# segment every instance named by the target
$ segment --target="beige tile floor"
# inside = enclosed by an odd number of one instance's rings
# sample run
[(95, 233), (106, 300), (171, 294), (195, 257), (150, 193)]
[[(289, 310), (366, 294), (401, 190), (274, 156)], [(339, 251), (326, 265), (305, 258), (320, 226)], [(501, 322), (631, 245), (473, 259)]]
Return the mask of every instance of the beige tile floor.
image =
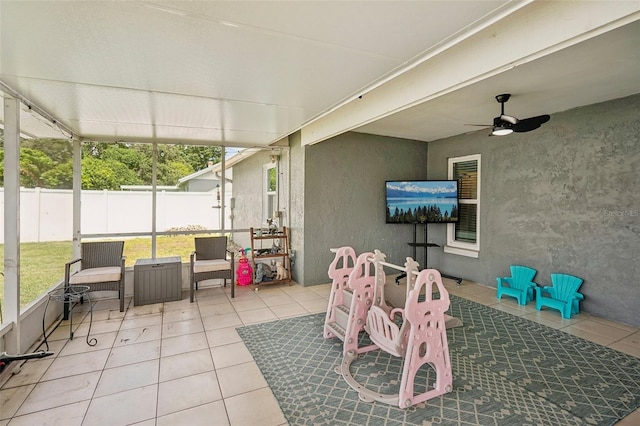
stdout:
[[(95, 302), (91, 335), (99, 341), (93, 348), (84, 341), (90, 324), (85, 305), (75, 307), (74, 326), (83, 315), (72, 341), (68, 340), (69, 326), (64, 322), (48, 337), (54, 356), (24, 363), (17, 374), (2, 378), (0, 393), (0, 426), (37, 425), (103, 425), (107, 426), (135, 424), (140, 426), (191, 425), (275, 426), (287, 424), (275, 398), (252, 357), (235, 330), (238, 326), (325, 311), (330, 290), (329, 284), (305, 288), (295, 285), (263, 286), (257, 292), (251, 287), (238, 287), (232, 300), (228, 288), (206, 288), (198, 291), (196, 303), (190, 304), (187, 295), (181, 301), (134, 307), (130, 300), (125, 313), (119, 313), (117, 300), (100, 300)], [(460, 287), (447, 280), (446, 285), (451, 293), (559, 329), (640, 358), (640, 330), (582, 313), (569, 320), (562, 319), (557, 311), (536, 312), (534, 305), (519, 306), (513, 298), (495, 299), (495, 289), (467, 282)], [(617, 424), (628, 426), (640, 424), (640, 409)]]

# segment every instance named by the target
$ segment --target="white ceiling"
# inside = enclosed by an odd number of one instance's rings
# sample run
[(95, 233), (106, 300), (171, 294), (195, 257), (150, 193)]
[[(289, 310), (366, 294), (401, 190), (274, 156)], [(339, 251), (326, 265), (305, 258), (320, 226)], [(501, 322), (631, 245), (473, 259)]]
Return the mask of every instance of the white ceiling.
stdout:
[(429, 101), (356, 129), (361, 132), (427, 141), (436, 140), (459, 134), (475, 131), (482, 128), (467, 125), (471, 123), (491, 125), (494, 117), (500, 115), (500, 105), (495, 99), (495, 94), (508, 93), (514, 94), (505, 105), (505, 113), (521, 118), (553, 113), (631, 95), (640, 92), (640, 20), (577, 44), (572, 47), (527, 63)]
[[(21, 128), (25, 135), (48, 137), (61, 135), (47, 121), (27, 111), (40, 110), (76, 136), (92, 140), (158, 142), (254, 147), (267, 146), (310, 124), (320, 125), (345, 110), (346, 125), (330, 131), (351, 130), (427, 141), (475, 130), (464, 123), (490, 123), (500, 109), (493, 96), (509, 91), (515, 95), (505, 108), (509, 114), (521, 117), (549, 113), (640, 92), (640, 2), (589, 2), (613, 5), (611, 16), (582, 22), (571, 23), (572, 16), (564, 16), (568, 28), (583, 27), (588, 36), (563, 46), (550, 38), (544, 54), (498, 72), (472, 74), (478, 61), (470, 59), (462, 68), (472, 73), (459, 82), (431, 94), (425, 92), (420, 100), (379, 96), (378, 108), (386, 111), (358, 118), (349, 112), (358, 107), (359, 96), (369, 99), (395, 84), (412, 85), (411, 73), (457, 50), (474, 37), (497, 42), (507, 25), (516, 28), (526, 27), (534, 15), (542, 17), (555, 11), (581, 7), (579, 1), (570, 6), (548, 2), (512, 1), (90, 1), (0, 1), (0, 79), (6, 92), (24, 100)], [(455, 70), (439, 70), (455, 79)], [(528, 40), (514, 40), (526, 49)], [(538, 28), (538, 37), (544, 38), (544, 28)], [(483, 52), (467, 50), (468, 57)]]

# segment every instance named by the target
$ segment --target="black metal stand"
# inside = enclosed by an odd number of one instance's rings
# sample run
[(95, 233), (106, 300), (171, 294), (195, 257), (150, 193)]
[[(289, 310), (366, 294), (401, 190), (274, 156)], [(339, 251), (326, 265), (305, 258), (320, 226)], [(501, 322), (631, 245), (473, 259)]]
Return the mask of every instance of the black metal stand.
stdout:
[[(413, 223), (413, 241), (406, 244), (412, 247), (412, 258), (416, 261), (417, 252), (416, 247), (424, 247), (424, 263), (423, 269), (428, 269), (428, 248), (433, 247), (441, 247), (437, 244), (428, 242), (428, 224), (424, 223), (424, 242), (421, 243), (417, 242), (417, 223)], [(455, 280), (458, 286), (461, 285), (462, 278), (444, 274), (441, 273), (441, 277)], [(397, 285), (401, 279), (406, 277), (406, 273), (402, 272), (396, 279)]]
[(93, 338), (89, 339), (92, 322), (92, 304), (88, 294), (89, 286), (70, 286), (64, 289), (50, 292), (43, 315), (43, 322), (42, 320), (44, 342), (48, 352), (50, 346), (48, 345), (45, 324), (46, 313), (50, 301), (60, 302), (65, 304), (65, 311), (68, 311), (68, 315), (70, 331), (70, 340), (73, 340), (74, 333), (73, 328), (72, 314), (73, 306), (72, 304), (84, 299), (86, 297), (89, 304), (90, 312), (90, 316), (89, 329), (86, 338), (86, 343), (90, 346), (95, 346), (97, 343), (97, 339)]

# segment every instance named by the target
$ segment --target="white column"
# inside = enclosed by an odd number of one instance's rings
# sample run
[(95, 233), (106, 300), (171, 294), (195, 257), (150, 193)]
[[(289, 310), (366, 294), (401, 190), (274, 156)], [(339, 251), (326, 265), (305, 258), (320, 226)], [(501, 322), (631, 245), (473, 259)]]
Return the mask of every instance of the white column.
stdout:
[(20, 310), (20, 179), (20, 142), (19, 138), (20, 124), (20, 105), (18, 100), (5, 95), (4, 100), (4, 232), (5, 239), (4, 248), (4, 292), (6, 321), (14, 324), (13, 332), (5, 343), (7, 352), (14, 353), (21, 353)]
[(225, 219), (226, 197), (225, 191), (226, 185), (226, 150), (224, 144), (221, 148), (221, 185), (220, 183), (221, 191), (221, 205), (219, 210), (220, 218), (220, 226), (223, 235), (225, 232)]
[(152, 239), (151, 243), (152, 249), (152, 258), (156, 259), (156, 238), (157, 240), (156, 232), (157, 210), (157, 143), (153, 141), (152, 158)]
[(72, 174), (73, 198), (73, 205), (72, 212), (73, 218), (72, 227), (73, 259), (77, 259), (81, 257), (81, 185), (82, 187), (81, 178), (81, 161), (82, 157), (81, 146), (81, 141), (76, 137), (72, 138), (73, 152), (73, 170)]

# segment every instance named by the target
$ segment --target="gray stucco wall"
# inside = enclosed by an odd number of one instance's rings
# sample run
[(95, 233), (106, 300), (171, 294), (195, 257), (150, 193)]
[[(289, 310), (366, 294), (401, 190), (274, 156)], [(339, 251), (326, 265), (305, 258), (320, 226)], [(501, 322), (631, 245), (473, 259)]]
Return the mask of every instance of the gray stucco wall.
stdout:
[[(262, 226), (263, 184), (263, 165), (270, 161), (269, 153), (265, 151), (256, 153), (233, 167), (233, 197), (235, 200), (233, 229), (246, 229), (253, 227)], [(243, 247), (250, 247), (250, 238), (248, 232), (242, 232), (234, 234), (234, 241)]]
[[(640, 273), (640, 94), (631, 97), (554, 114), (549, 123), (532, 132), (501, 137), (487, 137), (488, 129), (429, 143), (354, 133), (347, 133), (316, 145), (301, 147), (299, 133), (290, 136), (289, 224), (296, 261), (293, 271), (293, 279), (305, 286), (328, 283), (327, 270), (333, 257), (329, 248), (350, 245), (358, 252), (379, 248), (388, 255), (388, 261), (400, 264), (412, 253), (406, 243), (412, 239), (412, 225), (385, 225), (384, 180), (447, 178), (447, 158), (478, 153), (482, 155), (481, 230), (481, 251), (478, 259), (443, 253), (441, 248), (429, 248), (429, 265), (448, 273), (495, 288), (495, 277), (507, 275), (510, 264), (524, 264), (538, 269), (537, 283), (547, 285), (552, 272), (572, 273), (586, 280), (581, 290), (586, 297), (582, 309), (596, 315), (639, 326), (640, 316), (636, 314), (640, 299), (638, 284)], [(263, 164), (268, 161), (268, 153), (259, 153), (234, 166), (234, 192), (236, 199), (236, 228), (253, 226), (261, 220), (260, 208), (262, 201), (259, 185)], [(429, 225), (429, 240), (443, 245), (446, 240), (445, 225)], [(417, 260), (423, 263), (423, 250), (418, 248)]]
[[(284, 148), (275, 147), (254, 154), (233, 166), (233, 181), (234, 215), (233, 228), (240, 231), (234, 232), (234, 241), (242, 247), (250, 247), (251, 243), (248, 229), (252, 227), (266, 226), (263, 216), (264, 190), (266, 184), (264, 174), (264, 165), (274, 165), (270, 155), (276, 154), (280, 157), (277, 161), (278, 173), (278, 198), (275, 202), (275, 207), (282, 212), (281, 225), (291, 228), (290, 195), (290, 151), (288, 147)], [(295, 232), (290, 229), (290, 249), (295, 242)], [(292, 274), (294, 281), (296, 276)]]
[(347, 133), (318, 144), (306, 147), (304, 174), (304, 272), (300, 282), (306, 286), (330, 282), (327, 274), (328, 268), (334, 256), (329, 249), (347, 245), (353, 247), (357, 253), (379, 249), (385, 253), (389, 262), (402, 264), (411, 253), (411, 249), (407, 244), (412, 238), (413, 229), (411, 225), (385, 224), (385, 207), (384, 188), (386, 180), (425, 179), (427, 175), (427, 143), (358, 133)]
[[(429, 143), (428, 178), (446, 178), (447, 158), (478, 153), (482, 155), (481, 223), (480, 257), (476, 259), (434, 251), (429, 261), (449, 273), (495, 287), (497, 276), (508, 275), (510, 264), (525, 264), (538, 270), (537, 284), (550, 285), (550, 272), (569, 273), (583, 278), (584, 310), (596, 315), (640, 326), (640, 317), (637, 313), (640, 299), (640, 95), (626, 98), (580, 108), (552, 115), (551, 121), (536, 131), (502, 137), (487, 137), (488, 130)], [(444, 226), (430, 225), (430, 235), (436, 242), (445, 243)]]

